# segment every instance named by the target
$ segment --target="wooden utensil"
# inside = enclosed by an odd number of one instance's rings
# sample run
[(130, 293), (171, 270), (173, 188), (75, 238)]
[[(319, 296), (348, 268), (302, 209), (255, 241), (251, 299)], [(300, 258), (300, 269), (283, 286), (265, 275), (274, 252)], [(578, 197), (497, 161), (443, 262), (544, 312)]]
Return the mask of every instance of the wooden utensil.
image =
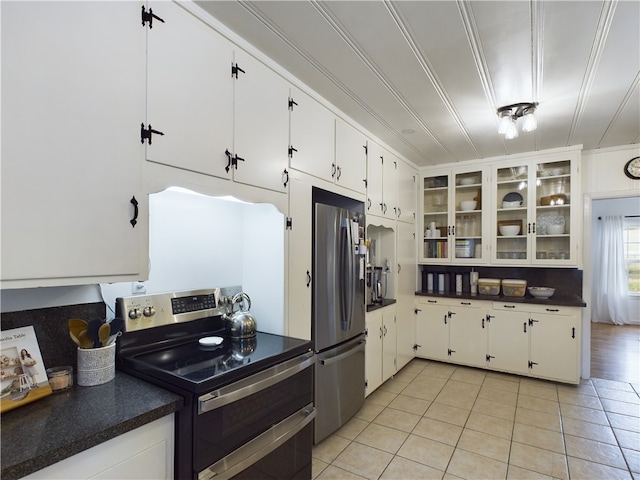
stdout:
[(94, 343), (93, 341), (89, 336), (87, 330), (83, 330), (79, 333), (78, 337), (79, 343), (80, 348), (85, 349), (89, 349), (93, 348)]
[(107, 342), (109, 338), (111, 329), (109, 324), (108, 323), (103, 323), (100, 327), (99, 326), (98, 335), (100, 343), (100, 347), (104, 347), (107, 346)]

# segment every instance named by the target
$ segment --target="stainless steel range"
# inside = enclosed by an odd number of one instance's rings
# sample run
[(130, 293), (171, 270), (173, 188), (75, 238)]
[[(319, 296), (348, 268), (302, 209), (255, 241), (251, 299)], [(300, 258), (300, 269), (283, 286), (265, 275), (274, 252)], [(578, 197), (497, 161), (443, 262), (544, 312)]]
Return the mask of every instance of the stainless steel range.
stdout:
[(312, 422), (316, 414), (313, 402), (313, 367), (315, 360), (311, 342), (257, 331), (254, 337), (239, 339), (227, 336), (223, 317), (233, 297), (242, 288), (232, 287), (120, 298), (116, 299), (116, 315), (126, 319), (126, 331), (118, 340), (117, 366), (121, 370), (182, 395), (184, 399), (184, 408), (176, 413), (175, 452), (175, 479), (244, 478), (311, 479)]

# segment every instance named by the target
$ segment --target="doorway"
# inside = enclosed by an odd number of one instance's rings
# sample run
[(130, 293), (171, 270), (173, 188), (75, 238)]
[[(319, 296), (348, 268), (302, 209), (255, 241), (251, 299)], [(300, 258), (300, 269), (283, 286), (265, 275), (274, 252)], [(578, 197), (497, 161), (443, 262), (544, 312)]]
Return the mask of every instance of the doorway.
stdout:
[[(640, 362), (640, 324), (616, 325), (608, 323), (591, 322), (590, 351), (590, 377), (626, 382), (640, 383), (640, 370), (638, 366)], [(625, 197), (619, 198), (593, 199), (591, 213), (591, 230), (593, 239), (599, 233), (598, 218), (607, 215), (617, 215), (630, 216), (640, 214), (640, 197)], [(640, 322), (640, 298), (629, 297), (629, 311), (634, 322)], [(590, 250), (591, 278), (593, 278), (593, 269), (595, 265), (595, 242), (592, 241)], [(593, 304), (593, 297), (598, 285), (593, 285), (587, 302)]]

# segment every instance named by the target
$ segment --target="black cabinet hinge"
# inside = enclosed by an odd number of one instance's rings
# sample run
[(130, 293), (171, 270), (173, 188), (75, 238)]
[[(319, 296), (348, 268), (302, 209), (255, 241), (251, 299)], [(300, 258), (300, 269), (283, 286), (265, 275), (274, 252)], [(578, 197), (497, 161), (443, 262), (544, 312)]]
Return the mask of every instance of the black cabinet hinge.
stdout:
[(286, 225), (285, 227), (287, 230), (291, 230), (292, 228), (292, 217), (286, 217)]
[(293, 153), (299, 151), (291, 145), (288, 148), (288, 156), (289, 158), (293, 158)]
[(368, 145), (364, 144), (366, 145), (363, 145), (363, 147), (365, 151), (365, 155), (368, 155)]
[(148, 140), (148, 144), (151, 145), (152, 143), (152, 134), (155, 134), (163, 136), (164, 134), (163, 132), (152, 129), (151, 125), (150, 125), (146, 128), (145, 129), (144, 123), (141, 123), (140, 135), (141, 143), (145, 143), (144, 142), (146, 138)]
[(292, 111), (293, 111), (293, 107), (298, 105), (294, 100), (293, 98), (289, 97), (288, 102), (288, 109)]
[(422, 346), (418, 344), (414, 344), (412, 348), (415, 351), (417, 351), (417, 349), (422, 347)]
[(161, 18), (154, 14), (153, 13), (151, 7), (148, 12), (146, 10), (144, 4), (142, 7), (141, 17), (142, 19), (142, 27), (146, 26), (146, 22), (149, 22), (148, 23), (149, 28), (152, 28), (153, 24), (153, 19), (155, 19), (161, 22), (161, 23), (165, 23), (165, 21)]
[(237, 63), (233, 63), (232, 66), (232, 77), (238, 78), (238, 73), (246, 73), (244, 70), (239, 67)]

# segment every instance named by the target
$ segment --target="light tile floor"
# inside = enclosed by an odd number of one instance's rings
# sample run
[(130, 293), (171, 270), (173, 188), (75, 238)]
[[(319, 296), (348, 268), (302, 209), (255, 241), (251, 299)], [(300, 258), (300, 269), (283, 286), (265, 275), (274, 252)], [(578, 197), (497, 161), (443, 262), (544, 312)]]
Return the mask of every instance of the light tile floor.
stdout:
[(566, 479), (640, 479), (640, 386), (607, 380), (591, 379), (574, 386), (418, 359), (414, 360), (369, 396), (361, 410), (348, 423), (313, 449), (313, 478), (318, 480), (337, 479)]

